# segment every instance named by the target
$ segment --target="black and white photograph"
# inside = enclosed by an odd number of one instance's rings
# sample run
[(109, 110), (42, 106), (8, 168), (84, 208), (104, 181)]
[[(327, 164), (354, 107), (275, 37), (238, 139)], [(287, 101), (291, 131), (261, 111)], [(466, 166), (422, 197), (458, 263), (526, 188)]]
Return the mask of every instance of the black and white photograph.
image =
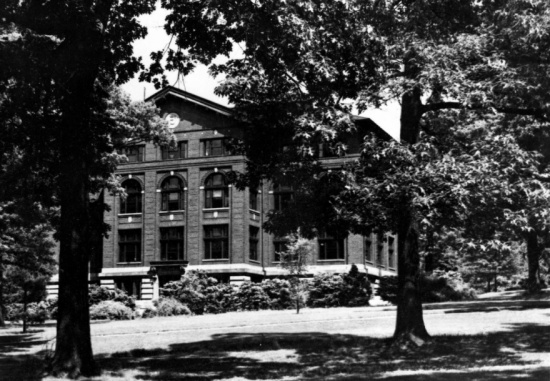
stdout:
[(253, 381), (322, 381), (380, 380), (389, 381), (550, 381), (550, 0), (0, 0), (0, 381)]

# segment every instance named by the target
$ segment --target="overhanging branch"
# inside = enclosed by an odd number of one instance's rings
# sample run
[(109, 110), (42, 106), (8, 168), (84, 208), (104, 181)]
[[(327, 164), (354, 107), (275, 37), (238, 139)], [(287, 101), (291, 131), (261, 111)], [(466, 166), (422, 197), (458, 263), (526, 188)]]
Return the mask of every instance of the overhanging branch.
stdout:
[(424, 113), (432, 111), (437, 111), (447, 109), (459, 109), (476, 110), (487, 109), (491, 108), (501, 113), (508, 114), (531, 116), (547, 119), (547, 114), (546, 110), (533, 108), (500, 107), (488, 105), (486, 106), (467, 106), (460, 102), (439, 102), (437, 103), (423, 105), (423, 109), (422, 112)]

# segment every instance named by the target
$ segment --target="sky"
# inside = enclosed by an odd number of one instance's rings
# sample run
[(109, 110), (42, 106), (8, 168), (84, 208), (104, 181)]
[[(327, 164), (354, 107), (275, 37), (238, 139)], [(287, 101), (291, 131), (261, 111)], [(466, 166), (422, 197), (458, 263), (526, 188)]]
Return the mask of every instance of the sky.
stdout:
[[(143, 61), (146, 66), (150, 63), (149, 55), (153, 51), (157, 51), (166, 47), (170, 43), (170, 38), (165, 32), (163, 27), (166, 11), (157, 7), (156, 11), (149, 15), (145, 15), (140, 18), (141, 23), (148, 28), (148, 35), (143, 39), (139, 40), (134, 43), (134, 55), (143, 57)], [(222, 105), (231, 107), (225, 98), (218, 97), (214, 93), (214, 89), (222, 79), (209, 76), (206, 66), (202, 65), (196, 68), (193, 72), (178, 81), (176, 72), (167, 73), (169, 84), (186, 91)], [(359, 115), (370, 118), (393, 137), (399, 140), (400, 112), (399, 104), (395, 103), (387, 106), (381, 109), (370, 109)], [(157, 91), (152, 84), (144, 82), (139, 82), (137, 77), (122, 86), (123, 90), (130, 94), (131, 98), (136, 102), (152, 95)], [(238, 56), (238, 51), (233, 53)], [(224, 60), (221, 56), (219, 61)]]

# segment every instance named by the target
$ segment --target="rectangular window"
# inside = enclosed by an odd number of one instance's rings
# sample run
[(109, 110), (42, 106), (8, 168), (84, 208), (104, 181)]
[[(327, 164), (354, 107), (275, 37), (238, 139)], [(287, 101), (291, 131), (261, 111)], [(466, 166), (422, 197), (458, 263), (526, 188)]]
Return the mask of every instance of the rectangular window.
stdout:
[(203, 146), (203, 150), (204, 156), (221, 156), (226, 155), (226, 152), (224, 139), (209, 139), (211, 140), (206, 140), (202, 141)]
[(395, 247), (395, 238), (393, 237), (388, 237), (388, 267), (395, 269), (396, 265), (396, 261), (395, 260), (396, 256)]
[(204, 226), (204, 259), (227, 259), (229, 256), (228, 225), (212, 225), (210, 226)]
[(129, 295), (133, 296), (140, 300), (141, 296), (141, 277), (119, 277), (115, 279), (115, 284), (117, 288), (124, 291)]
[(169, 228), (161, 228), (160, 231), (161, 256), (161, 260), (182, 260), (184, 256), (184, 227), (171, 227)]
[(259, 227), (249, 226), (249, 259), (254, 261), (258, 261), (258, 253), (259, 233)]
[(249, 192), (249, 209), (258, 211), (258, 190), (256, 189), (250, 189)]
[(377, 236), (377, 249), (376, 264), (381, 267), (384, 267), (384, 235), (380, 232)]
[(320, 143), (318, 147), (318, 157), (323, 158), (334, 157), (338, 157), (338, 152), (327, 143)]
[(126, 147), (122, 150), (122, 152), (127, 158), (129, 163), (140, 162), (144, 161), (144, 147), (145, 146), (141, 145), (140, 146), (136, 146)]
[(369, 263), (373, 263), (373, 240), (372, 233), (370, 233), (365, 236), (364, 246), (365, 254), (365, 261)]
[(274, 262), (280, 262), (281, 260), (281, 253), (285, 253), (288, 249), (288, 241), (284, 240), (280, 240), (278, 241), (274, 241)]
[(187, 157), (187, 142), (183, 141), (182, 142), (178, 142), (176, 147), (163, 147), (161, 148), (162, 156), (162, 160), (169, 160), (182, 159)]
[(345, 258), (344, 243), (344, 239), (339, 239), (331, 237), (324, 233), (318, 238), (319, 246), (319, 260), (342, 260)]
[(119, 230), (119, 262), (141, 262), (141, 229), (133, 229), (129, 230)]

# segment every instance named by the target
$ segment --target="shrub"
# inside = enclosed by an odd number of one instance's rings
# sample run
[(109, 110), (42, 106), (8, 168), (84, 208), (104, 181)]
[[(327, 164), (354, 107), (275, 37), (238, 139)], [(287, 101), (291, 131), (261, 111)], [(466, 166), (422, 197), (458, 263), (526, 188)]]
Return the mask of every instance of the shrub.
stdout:
[(385, 276), (379, 278), (378, 285), (377, 293), (382, 300), (389, 302), (393, 304), (397, 304), (398, 296), (398, 281), (397, 276)]
[(91, 306), (90, 309), (90, 320), (101, 320), (105, 319), (112, 320), (127, 320), (132, 319), (133, 316), (132, 309), (128, 307), (121, 302), (116, 301), (112, 300), (105, 300)]
[(356, 265), (352, 264), (351, 268), (348, 274), (343, 275), (343, 286), (339, 294), (340, 305), (350, 307), (363, 306), (367, 306), (372, 295), (372, 288), (366, 274), (359, 272)]
[(270, 308), (279, 310), (282, 309), (289, 309), (294, 308), (295, 303), (292, 297), (290, 289), (290, 285), (289, 281), (276, 278), (274, 279), (264, 280), (260, 285), (268, 297), (270, 301)]
[[(428, 303), (465, 300), (472, 299), (476, 297), (475, 291), (468, 284), (464, 282), (460, 273), (452, 271), (446, 272), (435, 270), (433, 274), (423, 277), (421, 283), (421, 299), (423, 303)], [(390, 276), (380, 278), (380, 282), (378, 290), (378, 294), (384, 300), (397, 305), (397, 292), (398, 288), (397, 277)]]
[(237, 290), (229, 284), (220, 283), (216, 285), (207, 287), (204, 291), (205, 301), (204, 313), (212, 313), (214, 314), (234, 311), (238, 308), (235, 302)]
[(270, 308), (270, 299), (261, 286), (255, 283), (249, 282), (244, 282), (239, 288), (235, 295), (235, 304), (239, 310), (262, 310)]
[(434, 273), (423, 278), (421, 285), (421, 293), (422, 301), (427, 303), (434, 302), (456, 301), (472, 299), (476, 297), (476, 292), (472, 289), (464, 282), (460, 273), (453, 271), (443, 272), (445, 271), (434, 271)]
[(356, 265), (352, 265), (349, 273), (341, 275), (320, 274), (315, 276), (310, 284), (308, 305), (312, 307), (333, 307), (340, 306), (345, 307), (364, 306), (369, 305), (369, 301), (372, 294), (372, 289), (370, 283), (367, 278), (366, 274), (360, 273)]
[(343, 287), (343, 280), (342, 276), (334, 274), (333, 275), (324, 273), (326, 274), (319, 274), (315, 275), (310, 285), (309, 291), (308, 306), (313, 307), (333, 307), (340, 306), (339, 292)]
[(228, 293), (227, 287), (219, 285), (216, 279), (208, 276), (204, 271), (189, 271), (184, 275), (180, 281), (169, 282), (160, 290), (162, 296), (177, 299), (183, 304), (187, 305), (193, 314), (200, 315), (206, 313), (212, 313), (225, 312), (224, 307), (224, 302), (220, 302), (218, 292)]
[(98, 304), (104, 301), (114, 301), (119, 302), (123, 304), (132, 310), (136, 308), (135, 299), (133, 296), (129, 296), (126, 292), (115, 287), (113, 291), (109, 289), (98, 285), (93, 285), (89, 287), (89, 304), (90, 306)]
[(141, 316), (141, 318), (152, 318), (158, 316), (157, 311), (156, 309), (148, 308), (146, 308), (143, 312)]
[(49, 312), (51, 320), (52, 319), (57, 319), (58, 305), (58, 299), (47, 299), (45, 303), (47, 304), (47, 308)]
[(191, 310), (185, 305), (176, 299), (172, 298), (161, 298), (158, 303), (156, 312), (157, 316), (170, 316), (187, 315), (191, 315)]
[(50, 314), (48, 310), (47, 305), (44, 301), (39, 303), (31, 303), (27, 304), (27, 308), (24, 312), (24, 307), (22, 303), (13, 303), (6, 305), (6, 320), (11, 321), (23, 321), (25, 317), (27, 319), (27, 323), (32, 325), (37, 324), (41, 324), (45, 322), (45, 320), (50, 319)]

